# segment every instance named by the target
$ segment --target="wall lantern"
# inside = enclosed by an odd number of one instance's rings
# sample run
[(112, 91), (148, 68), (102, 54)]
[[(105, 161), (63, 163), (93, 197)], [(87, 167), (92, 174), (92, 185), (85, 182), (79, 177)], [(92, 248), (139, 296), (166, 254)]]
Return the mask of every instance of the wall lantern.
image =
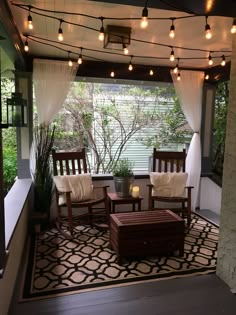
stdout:
[(14, 92), (16, 93), (12, 93), (12, 97), (7, 99), (7, 123), (8, 127), (26, 127), (28, 124), (27, 102), (26, 100), (22, 98), (22, 93), (18, 93)]

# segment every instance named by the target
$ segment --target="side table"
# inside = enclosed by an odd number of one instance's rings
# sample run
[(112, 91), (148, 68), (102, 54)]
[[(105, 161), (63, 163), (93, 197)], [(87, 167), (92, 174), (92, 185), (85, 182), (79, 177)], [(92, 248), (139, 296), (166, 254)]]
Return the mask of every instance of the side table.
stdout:
[(132, 204), (132, 210), (134, 213), (137, 203), (137, 210), (140, 211), (141, 211), (141, 202), (143, 198), (141, 196), (137, 197), (127, 196), (129, 197), (120, 197), (115, 193), (108, 193), (108, 199), (109, 203), (110, 213), (115, 213), (115, 206), (121, 204)]

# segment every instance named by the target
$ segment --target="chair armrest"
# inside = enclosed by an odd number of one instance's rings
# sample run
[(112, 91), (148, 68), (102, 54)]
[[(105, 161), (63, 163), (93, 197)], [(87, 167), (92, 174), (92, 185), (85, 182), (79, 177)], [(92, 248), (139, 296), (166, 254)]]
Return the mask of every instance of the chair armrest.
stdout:
[(147, 184), (148, 187), (153, 188), (155, 186), (152, 184)]
[(110, 187), (109, 185), (104, 185), (102, 186), (94, 186), (94, 189), (100, 188), (98, 189), (104, 188), (102, 189)]
[(73, 192), (62, 188), (61, 188), (59, 191), (56, 187), (58, 194), (72, 193), (70, 192)]
[(193, 189), (195, 187), (193, 186), (187, 186), (183, 188), (190, 190), (188, 189)]

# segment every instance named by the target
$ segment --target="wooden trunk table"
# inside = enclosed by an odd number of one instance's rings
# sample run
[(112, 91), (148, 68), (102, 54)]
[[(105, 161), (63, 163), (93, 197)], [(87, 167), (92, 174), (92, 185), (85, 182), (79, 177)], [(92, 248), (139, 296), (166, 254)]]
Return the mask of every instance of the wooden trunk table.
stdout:
[(178, 250), (180, 255), (182, 256), (184, 252), (184, 234), (185, 226), (184, 221), (181, 217), (169, 210), (154, 210), (152, 211), (145, 211), (125, 213), (120, 213), (110, 214), (110, 243), (117, 255), (117, 259), (119, 264), (121, 263), (123, 257), (126, 257), (164, 255), (172, 253)]

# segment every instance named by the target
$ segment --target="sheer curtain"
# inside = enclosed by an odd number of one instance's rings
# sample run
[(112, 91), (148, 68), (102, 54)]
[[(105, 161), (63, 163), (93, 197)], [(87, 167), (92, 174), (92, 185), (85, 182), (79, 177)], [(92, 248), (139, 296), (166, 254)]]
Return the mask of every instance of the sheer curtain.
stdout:
[(193, 71), (181, 70), (181, 80), (177, 81), (177, 76), (171, 72), (172, 77), (176, 93), (179, 100), (182, 109), (188, 122), (194, 133), (191, 141), (186, 160), (186, 171), (189, 174), (188, 179), (188, 185), (194, 186), (194, 189), (192, 191), (192, 209), (194, 210), (196, 206), (198, 194), (200, 180), (201, 168), (201, 153), (200, 130), (201, 124), (202, 102), (202, 94), (204, 78), (204, 73), (199, 71)]
[[(33, 66), (33, 81), (35, 93), (35, 98), (38, 115), (39, 131), (41, 128), (41, 132), (46, 134), (44, 138), (40, 132), (42, 141), (44, 140), (47, 145), (47, 139), (46, 135), (48, 131), (48, 127), (55, 117), (61, 108), (66, 98), (69, 91), (71, 82), (73, 82), (75, 77), (78, 66), (77, 64), (71, 67), (64, 61), (46, 60), (38, 59), (34, 59)], [(35, 166), (36, 162), (35, 160), (37, 152), (35, 146), (35, 136), (31, 147), (30, 158), (30, 169), (32, 177), (35, 172)]]
[(67, 62), (61, 61), (49, 60), (35, 59), (33, 63), (33, 80), (35, 92), (35, 97), (38, 114), (39, 124), (49, 125), (53, 120), (59, 111), (63, 104), (69, 91), (71, 82), (74, 80), (76, 73), (78, 65), (70, 67)]

